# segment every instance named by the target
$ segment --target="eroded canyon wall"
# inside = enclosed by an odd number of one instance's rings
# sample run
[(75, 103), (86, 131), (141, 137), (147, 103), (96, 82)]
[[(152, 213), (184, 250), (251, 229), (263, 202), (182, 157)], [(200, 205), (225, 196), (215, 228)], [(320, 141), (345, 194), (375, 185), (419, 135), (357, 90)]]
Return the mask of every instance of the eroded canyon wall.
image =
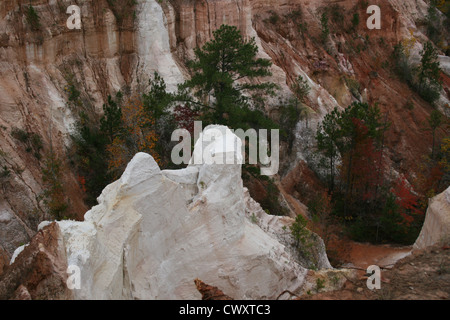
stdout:
[[(432, 110), (431, 106), (418, 97), (406, 84), (395, 78), (383, 66), (397, 41), (414, 36), (418, 40), (412, 51), (417, 55), (426, 37), (422, 26), (418, 22), (427, 14), (427, 4), (423, 1), (374, 0), (370, 4), (378, 4), (382, 10), (382, 30), (367, 30), (365, 20), (368, 16), (362, 1), (251, 0), (169, 1), (142, 0), (134, 1), (79, 0), (75, 3), (81, 8), (82, 30), (70, 30), (65, 26), (68, 15), (66, 9), (73, 1), (31, 1), (32, 5), (40, 19), (38, 28), (27, 22), (28, 1), (8, 0), (0, 3), (0, 143), (2, 166), (8, 169), (9, 175), (1, 178), (2, 186), (0, 197), (0, 255), (7, 261), (16, 247), (28, 242), (36, 232), (39, 222), (49, 218), (42, 200), (42, 158), (34, 154), (33, 147), (11, 134), (14, 128), (39, 135), (44, 147), (39, 152), (43, 156), (51, 150), (63, 157), (70, 142), (69, 136), (80, 111), (100, 114), (106, 97), (119, 89), (127, 93), (145, 90), (152, 73), (156, 70), (163, 76), (171, 90), (188, 77), (185, 61), (193, 57), (193, 50), (211, 38), (213, 31), (223, 23), (238, 26), (245, 37), (255, 37), (262, 57), (270, 58), (273, 63), (271, 80), (280, 86), (282, 98), (290, 95), (289, 87), (297, 76), (302, 75), (312, 88), (306, 102), (312, 126), (336, 105), (343, 107), (356, 100), (378, 103), (381, 109), (389, 114), (391, 125), (386, 141), (386, 160), (392, 169), (399, 173), (413, 170), (417, 159), (430, 150), (431, 133), (422, 131), (423, 125)], [(319, 8), (333, 4), (341, 5), (344, 11), (343, 27), (347, 27), (354, 11), (360, 14), (361, 22), (353, 35), (336, 29), (325, 46), (319, 41), (321, 30)], [(64, 180), (73, 216), (81, 220), (88, 209), (83, 202), (83, 193), (69, 163), (64, 163)], [(292, 156), (281, 160), (288, 163), (281, 178), (299, 175), (304, 171), (304, 156), (298, 143)], [(444, 111), (448, 98), (448, 76), (444, 74), (446, 90), (441, 97), (440, 108)], [(298, 178), (285, 182), (288, 194), (294, 192), (295, 184), (304, 183)], [(77, 101), (69, 101), (72, 86), (80, 93)], [(276, 100), (266, 107), (269, 113), (276, 113)], [(358, 82), (357, 89), (349, 87), (348, 77)], [(298, 141), (302, 141), (303, 121), (299, 126)], [(413, 111), (404, 107), (410, 100), (414, 105)]]

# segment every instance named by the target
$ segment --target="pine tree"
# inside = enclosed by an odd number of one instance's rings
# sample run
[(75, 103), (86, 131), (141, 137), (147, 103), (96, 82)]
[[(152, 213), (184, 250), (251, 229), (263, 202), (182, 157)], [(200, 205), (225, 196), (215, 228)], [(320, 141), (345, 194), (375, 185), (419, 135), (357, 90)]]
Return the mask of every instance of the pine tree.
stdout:
[(423, 99), (433, 104), (437, 100), (439, 99), (441, 88), (442, 90), (442, 85), (440, 64), (438, 60), (438, 54), (432, 43), (433, 42), (425, 42), (423, 51), (421, 51), (421, 63), (417, 69), (418, 73), (418, 85), (417, 85), (419, 93)]
[(103, 104), (103, 110), (104, 114), (100, 121), (100, 129), (108, 138), (111, 143), (114, 140), (115, 136), (120, 133), (122, 122), (122, 113), (120, 105), (123, 95), (119, 90), (116, 95), (116, 100), (113, 100), (111, 96), (108, 96), (107, 104)]
[(424, 45), (423, 51), (421, 51), (421, 64), (419, 68), (419, 80), (420, 84), (424, 83), (426, 80), (441, 84), (440, 75), (440, 64), (438, 60), (438, 54), (436, 50), (431, 42), (426, 42)]
[(433, 110), (430, 115), (428, 119), (429, 130), (431, 130), (432, 134), (432, 151), (431, 158), (434, 159), (435, 153), (435, 142), (436, 130), (441, 126), (442, 122), (442, 114), (437, 110)]
[(338, 123), (338, 118), (340, 115), (340, 111), (336, 107), (333, 111), (327, 114), (321, 124), (319, 124), (316, 136), (318, 150), (322, 153), (325, 158), (327, 159), (325, 167), (329, 170), (329, 184), (328, 188), (330, 193), (334, 191), (335, 179), (335, 168), (336, 160), (338, 156), (338, 149), (337, 144), (340, 137), (340, 129)]
[[(203, 101), (203, 112), (210, 113), (212, 108), (212, 122), (229, 125), (235, 119), (242, 119), (242, 111), (248, 109), (248, 95), (252, 96), (255, 102), (262, 102), (255, 99), (257, 97), (262, 97), (267, 94), (272, 94), (276, 85), (266, 82), (254, 84), (250, 80), (257, 78), (271, 75), (270, 69), (271, 63), (268, 59), (257, 58), (258, 49), (254, 38), (245, 41), (239, 30), (233, 26), (222, 25), (218, 30), (214, 31), (214, 39), (208, 42), (201, 48), (195, 50), (196, 59), (188, 64), (193, 74), (192, 78), (185, 83), (185, 87), (194, 89), (197, 97)], [(209, 101), (212, 96), (214, 103)]]

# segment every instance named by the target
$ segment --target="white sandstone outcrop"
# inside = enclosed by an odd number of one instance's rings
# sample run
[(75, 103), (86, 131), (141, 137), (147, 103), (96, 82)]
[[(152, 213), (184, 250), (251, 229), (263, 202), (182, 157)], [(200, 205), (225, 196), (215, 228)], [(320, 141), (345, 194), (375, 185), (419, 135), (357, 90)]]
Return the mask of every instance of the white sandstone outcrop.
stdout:
[(141, 84), (148, 85), (148, 76), (152, 77), (154, 72), (158, 72), (166, 82), (168, 91), (176, 91), (178, 83), (179, 84), (185, 81), (181, 71), (172, 56), (170, 45), (167, 19), (160, 5), (154, 0), (139, 0), (137, 6), (138, 18), (137, 35), (137, 50), (139, 58), (139, 63), (136, 70), (135, 86)]
[(450, 241), (450, 186), (445, 191), (431, 199), (427, 210), (424, 224), (420, 233), (413, 247), (415, 249), (422, 249), (439, 243), (442, 241)]
[[(143, 153), (137, 154), (128, 165), (126, 170), (119, 180), (106, 187), (99, 198), (99, 204), (86, 213), (84, 222), (65, 221), (59, 222), (69, 265), (77, 265), (81, 270), (81, 289), (73, 291), (75, 299), (198, 299), (202, 297), (193, 283), (196, 278), (221, 288), (226, 294), (238, 299), (273, 299), (285, 290), (300, 292), (307, 272), (306, 268), (299, 263), (279, 235), (283, 226), (292, 221), (288, 218), (268, 216), (243, 188), (240, 161), (240, 141), (227, 127), (209, 126), (204, 130), (216, 129), (232, 137), (238, 148), (227, 150), (236, 164), (215, 164), (189, 165), (186, 169), (162, 171), (150, 155)], [(222, 135), (214, 141), (196, 145), (216, 156), (223, 155), (221, 147)], [(331, 268), (323, 250), (319, 261), (322, 268)], [(256, 224), (249, 219), (254, 214), (261, 222)]]

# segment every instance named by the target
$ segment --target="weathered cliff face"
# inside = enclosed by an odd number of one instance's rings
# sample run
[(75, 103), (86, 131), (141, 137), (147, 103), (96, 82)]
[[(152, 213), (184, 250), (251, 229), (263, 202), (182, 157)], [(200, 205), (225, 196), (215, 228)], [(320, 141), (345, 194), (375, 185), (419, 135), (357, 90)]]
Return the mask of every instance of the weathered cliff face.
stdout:
[[(26, 21), (27, 1), (3, 1), (0, 10), (1, 60), (0, 75), (0, 163), (10, 174), (1, 177), (2, 187), (0, 198), (0, 245), (2, 252), (10, 257), (16, 246), (28, 242), (36, 230), (39, 222), (49, 218), (42, 200), (42, 165), (51, 148), (59, 157), (66, 158), (65, 154), (76, 119), (81, 111), (93, 114), (100, 114), (104, 102), (108, 95), (120, 90), (127, 92), (145, 89), (153, 72), (157, 71), (167, 80), (169, 90), (184, 79), (171, 56), (166, 21), (161, 8), (155, 1), (138, 1), (137, 5), (125, 8), (109, 6), (107, 1), (81, 1), (77, 3), (81, 7), (82, 30), (69, 30), (66, 26), (66, 8), (71, 4), (52, 1), (32, 2), (40, 20), (40, 28), (34, 31)], [(63, 182), (70, 200), (69, 216), (81, 219), (88, 208), (83, 203), (83, 194), (68, 162), (63, 162)], [(42, 143), (43, 150), (35, 150), (29, 141), (21, 141), (12, 136), (14, 127), (29, 135), (34, 134)], [(79, 93), (79, 98), (70, 102), (71, 89)]]
[[(157, 71), (163, 76), (171, 91), (188, 76), (185, 66), (186, 60), (193, 57), (193, 49), (210, 39), (213, 31), (223, 23), (238, 26), (246, 37), (255, 37), (262, 57), (271, 59), (273, 63), (271, 80), (279, 85), (284, 98), (290, 95), (289, 87), (298, 75), (303, 76), (312, 88), (306, 103), (309, 109), (311, 128), (335, 105), (344, 107), (357, 99), (379, 104), (382, 110), (389, 113), (391, 126), (386, 138), (386, 163), (397, 172), (413, 171), (420, 156), (430, 151), (431, 133), (421, 130), (432, 109), (403, 83), (396, 79), (383, 67), (383, 63), (391, 53), (393, 45), (413, 34), (418, 40), (411, 52), (416, 58), (426, 37), (417, 22), (426, 15), (427, 7), (425, 1), (407, 0), (372, 1), (382, 8), (382, 30), (367, 30), (365, 26), (366, 9), (361, 2), (346, 0), (332, 2), (345, 8), (343, 25), (348, 25), (354, 11), (361, 16), (357, 38), (340, 31), (333, 34), (326, 48), (319, 41), (321, 30), (318, 9), (332, 3), (328, 1), (284, 0), (192, 1), (174, 0), (169, 1), (139, 0), (134, 4), (109, 5), (109, 1), (77, 0), (82, 12), (82, 30), (68, 30), (66, 9), (72, 2), (45, 0), (31, 2), (40, 18), (40, 28), (34, 31), (26, 19), (28, 1), (10, 0), (0, 2), (0, 165), (8, 168), (9, 176), (1, 176), (0, 207), (0, 271), (2, 255), (9, 259), (16, 247), (28, 242), (36, 232), (39, 222), (49, 218), (41, 199), (43, 158), (51, 149), (57, 154), (63, 156), (74, 124), (80, 111), (101, 114), (101, 107), (108, 95), (120, 89), (127, 93), (145, 90), (153, 71)], [(292, 199), (288, 199), (293, 209), (302, 212), (304, 208), (294, 194), (306, 178), (308, 185), (316, 185), (305, 166), (303, 147), (305, 122), (301, 121), (293, 154), (286, 162), (282, 181)], [(70, 212), (81, 221), (87, 209), (83, 202), (83, 193), (69, 164), (65, 163), (64, 185), (70, 198)], [(34, 148), (11, 134), (13, 127), (39, 135), (44, 147), (36, 157)], [(446, 89), (441, 98), (440, 107), (443, 111), (448, 101), (449, 78), (444, 75)], [(70, 85), (80, 93), (78, 101), (70, 101)], [(344, 78), (353, 78), (358, 84), (359, 89), (351, 88)], [(270, 113), (277, 114), (274, 102), (266, 107)], [(449, 60), (443, 57), (443, 69), (448, 70)], [(404, 107), (410, 100), (415, 106), (412, 111)], [(280, 19), (272, 24), (269, 19), (275, 13)], [(299, 24), (307, 25), (306, 31), (300, 31)], [(302, 8), (303, 16), (292, 15)], [(443, 129), (438, 129), (438, 136), (444, 135)]]
[(52, 223), (42, 230), (37, 233), (30, 243), (20, 249), (15, 256), (11, 265), (6, 267), (0, 281), (0, 299), (29, 300), (35, 300), (72, 299), (73, 296), (67, 285), (67, 258), (63, 243), (63, 238), (59, 227), (56, 223)]
[[(87, 212), (83, 222), (67, 221), (58, 222), (64, 242), (58, 243), (58, 250), (65, 250), (67, 257), (67, 265), (80, 267), (81, 283), (80, 289), (72, 291), (75, 299), (197, 299), (202, 298), (193, 281), (197, 278), (220, 288), (229, 295), (237, 299), (276, 299), (285, 289), (297, 294), (302, 293), (308, 267), (313, 263), (319, 269), (331, 268), (320, 239), (316, 239), (314, 244), (315, 252), (308, 261), (299, 260), (284, 229), (293, 223), (292, 219), (285, 217), (268, 216), (243, 188), (241, 176), (240, 139), (225, 127), (209, 126), (204, 130), (204, 137), (214, 130), (219, 131), (213, 142), (197, 142), (194, 152), (209, 153), (215, 156), (233, 160), (233, 164), (193, 164), (182, 170), (161, 170), (149, 154), (140, 153), (135, 156), (120, 179), (106, 187), (99, 199), (99, 204)], [(23, 260), (29, 248), (17, 250), (17, 261)], [(227, 149), (222, 147), (227, 138)]]

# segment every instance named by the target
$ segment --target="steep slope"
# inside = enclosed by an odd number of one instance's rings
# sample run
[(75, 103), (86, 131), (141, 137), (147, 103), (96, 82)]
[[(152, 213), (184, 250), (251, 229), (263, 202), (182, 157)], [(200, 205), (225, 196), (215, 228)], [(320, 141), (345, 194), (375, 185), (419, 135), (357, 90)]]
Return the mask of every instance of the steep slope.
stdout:
[[(29, 241), (30, 237), (35, 234), (39, 222), (50, 217), (42, 200), (43, 193), (42, 170), (45, 161), (51, 152), (61, 159), (66, 159), (66, 149), (71, 143), (69, 137), (80, 112), (98, 116), (108, 95), (120, 90), (128, 92), (145, 89), (154, 71), (158, 70), (170, 85), (184, 80), (171, 56), (165, 17), (156, 1), (139, 1), (136, 5), (126, 6), (122, 4), (110, 5), (108, 1), (82, 1), (77, 4), (81, 7), (82, 30), (71, 30), (66, 27), (68, 17), (66, 5), (53, 1), (32, 2), (33, 7), (39, 19), (39, 27), (33, 28), (27, 21), (28, 1), (3, 1), (0, 10), (0, 33), (2, 41), (0, 47), (1, 62), (0, 67), (0, 164), (3, 169), (1, 178), (2, 188), (0, 195), (0, 219), (2, 226), (0, 233), (0, 250), (10, 257), (15, 247)], [(87, 208), (83, 201), (84, 197), (76, 176), (68, 162), (63, 161), (63, 179), (66, 195), (70, 199), (68, 216), (81, 220)]]

